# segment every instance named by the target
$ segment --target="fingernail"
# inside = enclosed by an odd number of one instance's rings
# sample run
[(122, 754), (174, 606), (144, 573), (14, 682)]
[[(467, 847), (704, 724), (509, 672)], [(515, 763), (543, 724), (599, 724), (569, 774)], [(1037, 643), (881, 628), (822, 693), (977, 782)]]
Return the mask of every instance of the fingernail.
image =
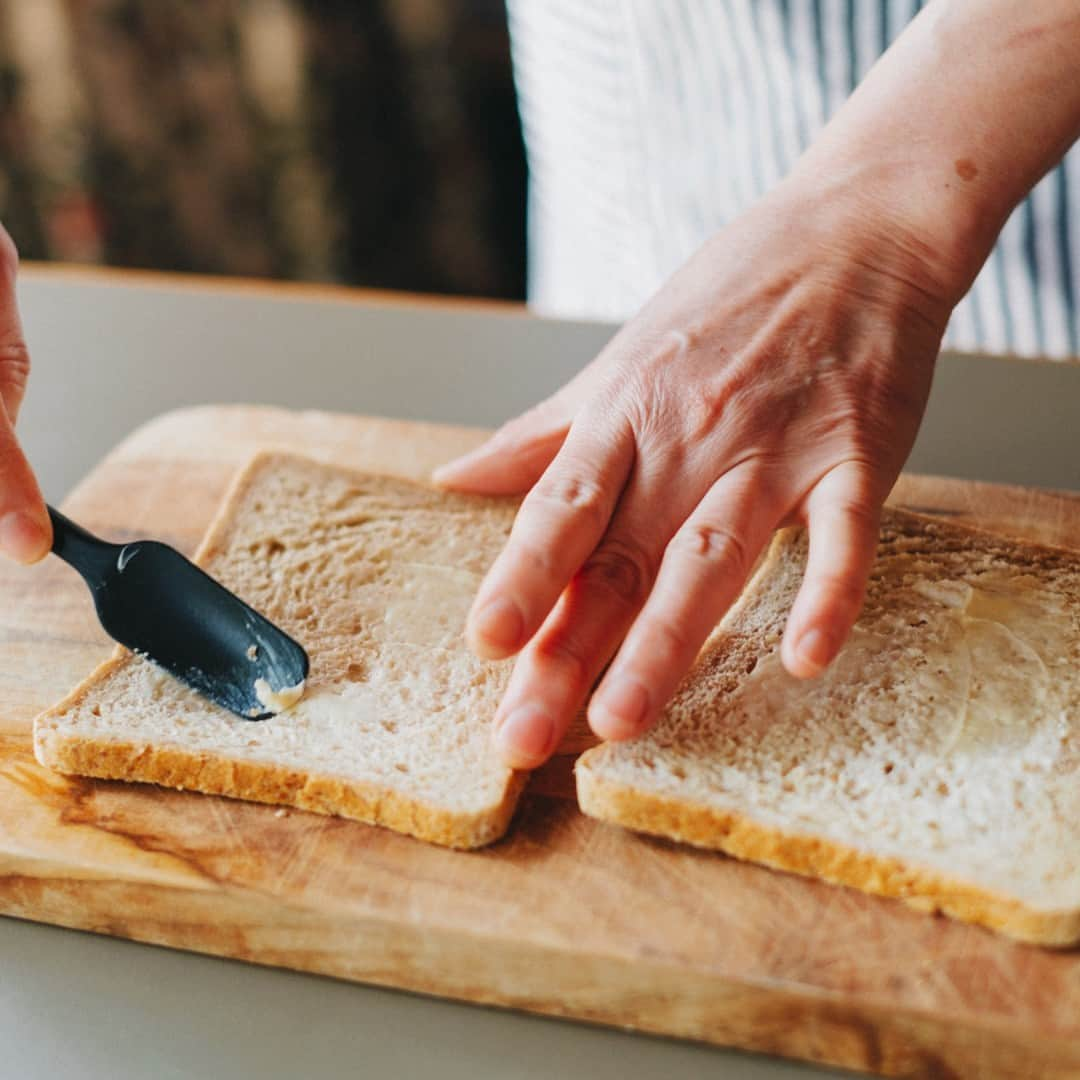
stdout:
[(602, 693), (593, 699), (589, 709), (589, 723), (597, 733), (606, 738), (628, 737), (639, 732), (645, 720), (650, 703), (649, 692), (636, 679), (623, 675), (615, 678), (603, 688)]
[(470, 642), (476, 651), (486, 658), (501, 658), (516, 650), (520, 645), (524, 630), (524, 619), (518, 607), (507, 599), (499, 597), (484, 605), (470, 618), (468, 627)]
[(799, 639), (795, 651), (799, 660), (818, 671), (822, 670), (829, 664), (833, 657), (833, 647), (830, 638), (820, 629), (812, 628)]
[(549, 756), (554, 735), (554, 723), (550, 714), (544, 709), (536, 705), (526, 704), (513, 709), (498, 725), (493, 732), (493, 744), (506, 764), (514, 768), (532, 768), (542, 763)]
[(48, 549), (48, 535), (41, 523), (29, 515), (18, 511), (7, 513), (0, 520), (0, 551), (16, 561), (25, 564), (32, 563), (44, 557)]

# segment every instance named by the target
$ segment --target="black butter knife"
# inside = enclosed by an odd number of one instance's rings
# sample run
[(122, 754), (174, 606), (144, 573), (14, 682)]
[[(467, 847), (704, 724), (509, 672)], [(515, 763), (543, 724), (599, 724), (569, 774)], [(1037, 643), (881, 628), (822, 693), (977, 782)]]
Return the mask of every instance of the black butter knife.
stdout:
[(244, 719), (261, 720), (276, 714), (299, 698), (309, 671), (309, 657), (298, 643), (174, 549), (157, 541), (141, 540), (121, 545), (104, 542), (49, 506), (54, 533), (52, 551), (81, 574), (91, 591), (101, 624), (114, 640), (151, 660), (195, 690)]

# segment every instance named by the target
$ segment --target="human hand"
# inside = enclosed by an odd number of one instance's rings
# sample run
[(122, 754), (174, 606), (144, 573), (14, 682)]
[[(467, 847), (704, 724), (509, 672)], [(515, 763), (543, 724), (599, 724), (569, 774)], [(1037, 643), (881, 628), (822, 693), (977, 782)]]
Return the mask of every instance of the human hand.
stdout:
[(20, 562), (31, 563), (44, 557), (50, 549), (52, 531), (43, 498), (34, 475), (15, 434), (15, 425), (26, 387), (29, 370), (29, 356), (23, 336), (15, 297), (15, 280), (18, 262), (15, 246), (4, 228), (0, 225), (0, 552)]
[(548, 400), (507, 424), (479, 449), (435, 473), (437, 482), (459, 490), (505, 494), (527, 491), (507, 544), (479, 589), (466, 626), (469, 643), (481, 657), (503, 658), (521, 650), (496, 720), (495, 744), (511, 766), (533, 768), (550, 756), (608, 660), (615, 657), (588, 704), (589, 725), (603, 738), (627, 739), (651, 727), (717, 621), (736, 597), (774, 528), (797, 522), (809, 527), (809, 563), (781, 643), (783, 663), (795, 677), (815, 676), (836, 656), (858, 614), (875, 551), (880, 508), (911, 448), (925, 405), (941, 337), (957, 293), (925, 243), (890, 219), (889, 208), (837, 185), (788, 182), (704, 245), (585, 370)]

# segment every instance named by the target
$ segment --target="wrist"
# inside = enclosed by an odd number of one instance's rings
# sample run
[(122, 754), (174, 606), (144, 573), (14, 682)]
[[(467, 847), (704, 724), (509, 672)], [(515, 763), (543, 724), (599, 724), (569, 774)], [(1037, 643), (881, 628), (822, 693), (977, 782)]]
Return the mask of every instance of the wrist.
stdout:
[(893, 248), (906, 252), (920, 285), (951, 308), (967, 292), (991, 250), (1012, 204), (982, 183), (971, 160), (935, 153), (928, 148), (900, 152), (871, 145), (848, 144), (835, 152), (826, 141), (813, 147), (799, 162), (786, 182), (800, 192), (814, 191), (816, 198), (849, 204), (855, 217), (873, 224)]

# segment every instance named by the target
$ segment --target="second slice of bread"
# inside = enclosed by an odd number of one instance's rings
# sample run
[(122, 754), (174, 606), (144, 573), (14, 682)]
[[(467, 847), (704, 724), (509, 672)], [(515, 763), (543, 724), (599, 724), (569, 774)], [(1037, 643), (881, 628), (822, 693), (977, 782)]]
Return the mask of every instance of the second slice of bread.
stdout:
[(578, 798), (585, 812), (607, 821), (873, 892), (986, 925), (1024, 940), (1060, 946), (1080, 939), (1080, 555), (1003, 539), (896, 511), (886, 511), (866, 605), (847, 646), (821, 679), (802, 683), (786, 674), (779, 661), (779, 640), (805, 565), (806, 539), (799, 530), (780, 533), (743, 597), (718, 629), (657, 726), (642, 738), (589, 751), (577, 763)]
[(40, 762), (64, 772), (151, 783), (341, 815), (385, 826), (439, 844), (468, 848), (492, 842), (506, 831), (525, 777), (501, 765), (488, 748), (490, 724), (509, 675), (508, 664), (478, 661), (465, 647), (461, 631), (475, 588), (507, 537), (516, 506), (510, 501), (447, 494), (407, 481), (329, 466), (285, 453), (258, 457), (239, 478), (196, 559), (203, 567), (306, 646), (313, 662), (304, 699), (290, 710), (258, 723), (237, 718), (197, 695), (144, 660), (122, 651), (35, 723), (35, 751)]

